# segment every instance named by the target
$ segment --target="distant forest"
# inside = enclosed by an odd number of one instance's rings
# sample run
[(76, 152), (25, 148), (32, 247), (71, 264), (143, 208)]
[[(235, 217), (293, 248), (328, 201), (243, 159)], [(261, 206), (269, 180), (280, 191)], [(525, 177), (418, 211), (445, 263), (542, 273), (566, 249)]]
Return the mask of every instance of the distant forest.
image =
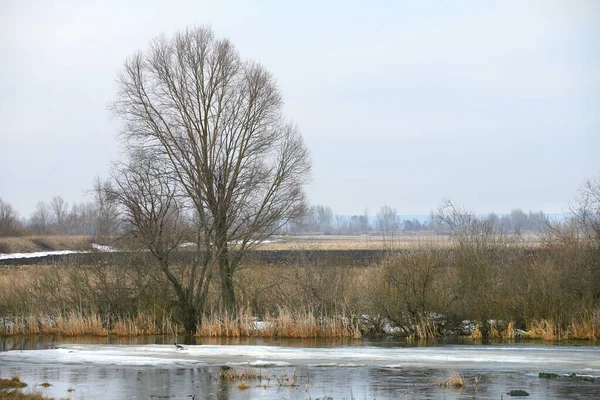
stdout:
[[(93, 201), (70, 204), (60, 196), (55, 196), (49, 202), (39, 201), (34, 211), (26, 218), (21, 217), (16, 209), (10, 204), (0, 199), (0, 236), (18, 236), (30, 234), (85, 235), (91, 236), (116, 234), (120, 233), (119, 212), (116, 206), (106, 199), (97, 180)], [(420, 217), (407, 218), (399, 215), (396, 209), (385, 205), (373, 216), (366, 211), (360, 215), (347, 216), (336, 214), (331, 207), (324, 205), (313, 205), (308, 209), (308, 213), (300, 220), (285, 226), (280, 234), (301, 234), (352, 235), (374, 233), (391, 234), (395, 233), (428, 231), (443, 234), (449, 233), (447, 224), (442, 223), (433, 211), (427, 219)], [(497, 231), (512, 232), (543, 231), (548, 223), (548, 217), (543, 211), (527, 213), (517, 207), (509, 213), (500, 215), (493, 213), (477, 217), (489, 224)]]
[[(370, 216), (367, 210), (361, 215), (346, 216), (335, 214), (331, 207), (323, 205), (314, 205), (309, 208), (309, 213), (301, 220), (287, 227), (290, 233), (322, 233), (328, 235), (359, 234), (379, 232), (387, 234), (405, 232), (433, 231), (439, 234), (449, 233), (448, 226), (440, 221), (437, 214), (432, 211), (427, 221), (417, 217), (407, 218), (398, 214), (397, 210), (385, 204), (374, 216)], [(508, 214), (500, 215), (492, 212), (485, 216), (477, 217), (487, 222), (497, 231), (513, 232), (536, 231), (544, 230), (548, 222), (548, 217), (543, 211), (526, 213), (517, 207)]]

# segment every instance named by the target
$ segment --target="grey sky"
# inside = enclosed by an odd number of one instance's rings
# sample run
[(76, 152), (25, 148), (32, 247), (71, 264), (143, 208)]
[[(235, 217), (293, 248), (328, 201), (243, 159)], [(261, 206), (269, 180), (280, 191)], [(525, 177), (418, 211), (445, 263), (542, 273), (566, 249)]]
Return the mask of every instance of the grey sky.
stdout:
[(110, 162), (118, 158), (117, 126), (107, 107), (115, 94), (115, 78), (127, 55), (146, 48), (150, 39), (162, 32), (168, 35), (194, 24), (209, 24), (219, 37), (229, 37), (244, 58), (260, 61), (275, 75), (286, 102), (285, 113), (302, 131), (313, 158), (313, 182), (307, 189), (311, 203), (329, 205), (339, 214), (375, 213), (386, 203), (402, 214), (427, 214), (445, 197), (477, 212), (506, 212), (518, 206), (525, 210), (564, 211), (582, 181), (600, 171), (600, 1), (381, 2), (257, 1), (0, 1), (0, 197), (12, 204), (24, 217), (29, 215), (37, 202), (61, 194), (68, 202), (83, 201), (95, 175), (106, 177)]

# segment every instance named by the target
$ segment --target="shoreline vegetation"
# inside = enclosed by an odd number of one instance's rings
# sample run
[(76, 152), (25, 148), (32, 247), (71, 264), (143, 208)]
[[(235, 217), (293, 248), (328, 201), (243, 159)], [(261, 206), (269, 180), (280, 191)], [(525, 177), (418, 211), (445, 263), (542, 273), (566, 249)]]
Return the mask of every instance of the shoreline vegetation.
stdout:
[[(474, 341), (491, 340), (509, 341), (525, 339), (553, 342), (568, 340), (582, 340), (595, 341), (600, 339), (599, 333), (600, 319), (596, 316), (584, 321), (575, 321), (564, 329), (560, 329), (551, 321), (544, 320), (531, 322), (527, 330), (515, 329), (512, 320), (506, 324), (500, 323), (493, 327), (484, 338), (479, 325), (469, 334), (467, 330), (459, 334), (440, 335), (424, 337), (395, 330), (375, 335), (363, 334), (368, 328), (364, 322), (351, 322), (356, 318), (340, 315), (327, 318), (317, 318), (310, 312), (296, 316), (282, 310), (282, 315), (268, 316), (261, 320), (246, 314), (234, 318), (228, 317), (211, 317), (209, 321), (199, 326), (192, 336), (199, 338), (266, 338), (289, 339), (315, 339), (319, 338), (360, 340), (364, 338), (379, 336), (396, 337), (413, 340), (455, 337)], [(77, 314), (71, 314), (65, 317), (40, 317), (32, 316), (22, 317), (0, 318), (3, 326), (0, 330), (0, 336), (21, 336), (50, 335), (60, 337), (130, 337), (160, 335), (186, 335), (183, 325), (166, 323), (162, 326), (155, 325), (151, 320), (142, 318), (128, 319), (120, 319), (111, 325), (97, 315), (84, 316)]]
[[(59, 247), (110, 249), (54, 258), (46, 265), (10, 266), (0, 268), (0, 335), (129, 336), (160, 334), (204, 337), (335, 338), (356, 339), (383, 336), (423, 339), (466, 336), (474, 340), (529, 338), (547, 341), (600, 339), (600, 181), (590, 181), (583, 187), (577, 207), (563, 220), (551, 221), (538, 214), (539, 229), (521, 232), (516, 216), (513, 226), (490, 216), (485, 218), (456, 207), (449, 201), (443, 202), (431, 223), (437, 230), (402, 236), (386, 224), (383, 210), (377, 232), (368, 228), (337, 248), (332, 235), (288, 236), (285, 242), (271, 236), (239, 242), (222, 237), (218, 250), (206, 235), (166, 211), (162, 220), (148, 220), (147, 231), (132, 231), (119, 236), (73, 237), (39, 237), (25, 240), (47, 249)], [(0, 239), (14, 249), (20, 238)]]
[[(600, 284), (599, 250), (578, 235), (540, 238), (540, 247), (533, 251), (513, 236), (485, 235), (479, 231), (460, 236), (450, 236), (447, 246), (416, 241), (410, 249), (385, 249), (380, 261), (351, 263), (348, 257), (336, 257), (297, 245), (294, 260), (260, 262), (250, 254), (235, 276), (239, 310), (235, 316), (225, 312), (220, 303), (218, 278), (208, 287), (207, 304), (192, 333), (195, 337), (332, 338), (356, 339), (380, 336), (426, 339), (442, 337), (465, 337), (475, 340), (500, 339), (539, 339), (547, 341), (600, 339), (600, 307), (598, 303)], [(151, 258), (141, 252), (99, 254), (93, 258), (70, 258), (52, 265), (0, 268), (0, 335), (114, 336), (175, 335), (185, 333), (172, 287)], [(183, 280), (186, 268), (175, 265), (173, 270)]]

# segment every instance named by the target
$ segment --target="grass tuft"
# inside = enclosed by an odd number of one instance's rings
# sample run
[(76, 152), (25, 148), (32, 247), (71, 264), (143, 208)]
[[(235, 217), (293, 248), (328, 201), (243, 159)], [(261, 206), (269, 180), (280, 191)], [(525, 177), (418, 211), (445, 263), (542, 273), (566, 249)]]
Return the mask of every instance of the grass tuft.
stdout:
[(10, 379), (0, 379), (0, 389), (14, 389), (26, 387), (27, 385), (26, 383), (22, 382), (18, 376), (14, 376)]
[(532, 321), (529, 325), (527, 330), (525, 334), (526, 337), (534, 339), (541, 339), (547, 341), (551, 341), (560, 340), (561, 334), (560, 327), (556, 326), (553, 321), (544, 319), (538, 321)]
[(442, 387), (451, 388), (449, 387), (458, 388), (462, 388), (466, 386), (466, 381), (463, 375), (456, 371), (452, 371), (447, 378), (440, 378), (434, 377), (431, 381), (436, 384)]

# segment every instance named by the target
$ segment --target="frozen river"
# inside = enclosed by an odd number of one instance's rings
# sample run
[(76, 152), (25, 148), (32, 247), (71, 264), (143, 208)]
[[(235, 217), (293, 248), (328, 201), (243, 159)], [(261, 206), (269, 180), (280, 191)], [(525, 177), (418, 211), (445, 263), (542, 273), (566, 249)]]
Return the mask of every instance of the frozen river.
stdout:
[[(312, 398), (355, 399), (509, 399), (510, 390), (524, 390), (530, 394), (529, 399), (600, 399), (600, 346), (559, 346), (540, 344), (453, 345), (412, 347), (402, 343), (360, 343), (355, 345), (320, 344), (298, 341), (288, 346), (278, 342), (247, 345), (186, 345), (184, 350), (178, 350), (171, 344), (122, 345), (118, 344), (54, 343), (38, 346), (42, 349), (16, 349), (0, 352), (0, 377), (17, 375), (31, 386), (44, 382), (53, 385), (43, 391), (53, 397), (125, 399), (131, 398), (224, 399), (307, 399)], [(249, 388), (240, 388), (237, 381), (232, 383), (219, 379), (220, 372), (228, 368), (255, 373), (263, 378), (245, 379)], [(464, 377), (466, 384), (462, 389), (442, 387), (434, 383), (436, 378), (442, 380), (455, 371)], [(544, 379), (538, 377), (539, 371), (562, 375), (575, 374), (599, 379), (594, 382), (564, 378)]]

